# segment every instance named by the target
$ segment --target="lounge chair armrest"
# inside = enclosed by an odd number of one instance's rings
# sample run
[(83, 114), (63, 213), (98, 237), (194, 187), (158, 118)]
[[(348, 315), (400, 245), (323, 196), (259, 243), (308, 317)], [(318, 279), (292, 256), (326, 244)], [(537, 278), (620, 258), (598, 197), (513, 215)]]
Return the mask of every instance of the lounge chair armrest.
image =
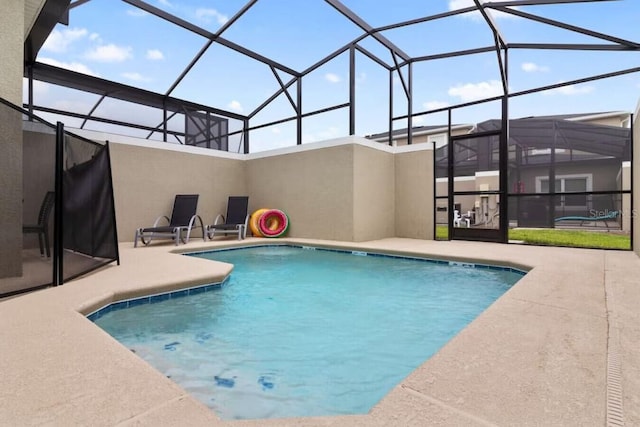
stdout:
[(225, 223), (225, 219), (224, 215), (220, 214), (218, 214), (215, 219), (213, 225), (223, 224)]
[(196, 224), (196, 220), (200, 223), (199, 227), (204, 229), (203, 222), (200, 216), (198, 215), (193, 215), (190, 220), (189, 225), (189, 229), (195, 228), (199, 228), (198, 227)]
[(154, 228), (159, 226), (160, 221), (164, 218), (166, 221), (168, 226), (170, 223), (170, 219), (165, 215), (161, 216), (159, 216), (155, 221), (153, 225)]
[(245, 219), (243, 231), (243, 235), (242, 237), (243, 239), (246, 238), (247, 230), (249, 223), (250, 215), (248, 214)]
[[(184, 243), (188, 243), (190, 238), (191, 232), (194, 228), (198, 228), (195, 221), (199, 221), (199, 226), (202, 230), (202, 237), (206, 242), (206, 231), (204, 227), (203, 222), (200, 216), (196, 214), (191, 217), (188, 227), (179, 227), (173, 232), (176, 232), (179, 239)], [(182, 236), (181, 229), (185, 229), (186, 233), (185, 239)], [(178, 241), (176, 238), (176, 245)]]

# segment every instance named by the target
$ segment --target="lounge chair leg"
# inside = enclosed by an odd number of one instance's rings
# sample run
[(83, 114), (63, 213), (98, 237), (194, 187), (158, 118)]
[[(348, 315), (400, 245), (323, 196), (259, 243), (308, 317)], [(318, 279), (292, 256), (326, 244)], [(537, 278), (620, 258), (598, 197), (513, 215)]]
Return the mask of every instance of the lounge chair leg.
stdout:
[(138, 241), (139, 237), (140, 229), (137, 229), (135, 233), (134, 246), (135, 249), (137, 246)]
[(38, 233), (39, 247), (41, 257), (44, 257), (44, 248), (43, 237), (43, 233), (40, 232)]
[(48, 234), (47, 230), (43, 233), (44, 247), (47, 258), (49, 258), (51, 257), (50, 250)]

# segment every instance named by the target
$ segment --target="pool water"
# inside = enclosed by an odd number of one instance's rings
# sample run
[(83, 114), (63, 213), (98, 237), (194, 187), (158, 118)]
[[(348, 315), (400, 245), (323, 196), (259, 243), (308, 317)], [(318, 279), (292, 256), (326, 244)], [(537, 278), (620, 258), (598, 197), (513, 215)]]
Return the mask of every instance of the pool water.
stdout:
[(383, 256), (367, 256), (286, 246), (266, 246), (195, 254), (200, 257), (232, 263), (234, 268), (229, 280), (217, 290), (108, 312), (95, 320), (97, 324), (138, 355), (215, 411), (223, 419), (246, 419), (367, 413), (379, 400), (469, 323), (522, 277), (522, 273), (501, 269), (483, 269)]

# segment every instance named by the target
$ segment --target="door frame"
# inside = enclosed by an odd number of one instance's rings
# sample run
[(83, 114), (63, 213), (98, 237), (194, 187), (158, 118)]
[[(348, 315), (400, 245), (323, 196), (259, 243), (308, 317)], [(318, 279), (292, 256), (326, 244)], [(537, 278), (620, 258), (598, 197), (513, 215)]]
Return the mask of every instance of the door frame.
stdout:
[[(507, 193), (507, 170), (504, 166), (507, 160), (506, 129), (502, 128), (494, 131), (480, 132), (472, 134), (459, 135), (450, 137), (448, 143), (448, 230), (448, 240), (466, 240), (504, 243), (508, 242)], [(456, 141), (492, 137), (499, 137), (499, 186), (498, 190), (480, 191), (481, 190), (455, 192), (455, 152), (454, 148)], [(498, 197), (499, 203), (498, 209), (499, 215), (498, 228), (475, 228), (454, 227), (452, 214), (454, 210), (456, 196), (486, 196), (486, 195)]]

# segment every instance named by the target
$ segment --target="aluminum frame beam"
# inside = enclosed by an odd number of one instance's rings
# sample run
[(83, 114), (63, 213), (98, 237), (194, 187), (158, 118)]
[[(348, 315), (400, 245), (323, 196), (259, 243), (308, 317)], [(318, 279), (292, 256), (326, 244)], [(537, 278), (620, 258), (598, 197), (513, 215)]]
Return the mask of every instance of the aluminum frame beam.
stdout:
[(265, 64), (273, 66), (292, 75), (297, 76), (301, 73), (262, 55), (243, 47), (224, 38), (187, 21), (166, 12), (141, 0), (121, 0), (127, 3), (180, 27), (190, 31), (212, 41)]
[(383, 45), (406, 61), (410, 61), (410, 56), (397, 46), (385, 37), (377, 32), (376, 32), (374, 28), (338, 0), (324, 0), (352, 22)]

